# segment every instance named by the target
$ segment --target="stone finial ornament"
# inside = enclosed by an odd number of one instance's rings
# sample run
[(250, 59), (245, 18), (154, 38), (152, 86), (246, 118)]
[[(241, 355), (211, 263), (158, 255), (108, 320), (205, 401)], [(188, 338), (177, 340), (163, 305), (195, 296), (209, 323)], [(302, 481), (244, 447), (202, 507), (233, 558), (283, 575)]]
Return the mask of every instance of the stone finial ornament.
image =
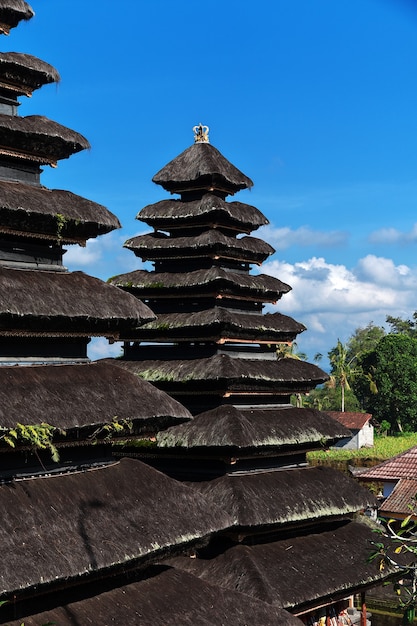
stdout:
[(209, 132), (209, 127), (204, 125), (200, 124), (193, 127), (194, 137), (195, 144), (196, 143), (209, 143), (209, 138), (208, 134)]

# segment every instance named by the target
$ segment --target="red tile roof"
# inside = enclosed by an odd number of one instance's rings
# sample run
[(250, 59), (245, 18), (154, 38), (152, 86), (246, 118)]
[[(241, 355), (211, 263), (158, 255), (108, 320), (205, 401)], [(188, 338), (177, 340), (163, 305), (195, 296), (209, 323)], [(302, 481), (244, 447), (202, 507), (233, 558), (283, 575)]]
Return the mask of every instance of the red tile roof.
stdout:
[(413, 480), (401, 479), (398, 483), (389, 497), (384, 502), (380, 508), (380, 513), (388, 515), (401, 514), (407, 515), (411, 514), (410, 505), (415, 499), (417, 492), (417, 480)]
[(327, 414), (347, 428), (357, 430), (361, 429), (371, 420), (372, 416), (370, 413), (355, 412), (325, 411)]
[(356, 477), (364, 480), (391, 481), (402, 479), (411, 479), (417, 480), (417, 446), (412, 448), (392, 458), (372, 468), (365, 470), (360, 473), (356, 474)]

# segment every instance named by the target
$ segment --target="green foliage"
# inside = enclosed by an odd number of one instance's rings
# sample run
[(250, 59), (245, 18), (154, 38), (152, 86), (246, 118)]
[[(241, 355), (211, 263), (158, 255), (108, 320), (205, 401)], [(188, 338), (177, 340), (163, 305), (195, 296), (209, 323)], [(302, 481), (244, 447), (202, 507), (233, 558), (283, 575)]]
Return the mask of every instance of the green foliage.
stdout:
[[(374, 530), (379, 539), (371, 542), (372, 550), (368, 558), (368, 562), (377, 562), (380, 572), (389, 567), (393, 572), (397, 571), (400, 575), (394, 584), (394, 588), (399, 598), (399, 605), (403, 611), (403, 625), (413, 624), (417, 605), (417, 540), (416, 536), (417, 526), (417, 501), (416, 496), (409, 505), (410, 513), (398, 526), (398, 520), (390, 520), (382, 523), (380, 528)], [(401, 560), (398, 555), (402, 555)]]
[(417, 340), (405, 334), (388, 334), (380, 340), (375, 349), (363, 357), (360, 362), (364, 375), (370, 374), (378, 389), (378, 394), (365, 394), (363, 379), (357, 381), (356, 389), (366, 403), (366, 408), (380, 423), (384, 420), (390, 424), (391, 430), (417, 431)]
[(58, 244), (62, 239), (62, 233), (64, 229), (67, 222), (67, 218), (63, 215), (59, 213), (58, 213), (54, 216), (56, 217), (57, 225), (57, 238)]
[[(325, 387), (313, 389), (305, 398), (303, 405), (310, 408), (325, 411), (340, 411), (342, 403), (342, 389), (339, 387), (323, 386)], [(344, 390), (344, 403), (345, 411), (349, 411), (356, 412), (360, 411), (360, 406), (358, 400), (352, 390)]]
[[(42, 423), (37, 425), (25, 425), (17, 423), (15, 427), (11, 429), (0, 428), (0, 440), (2, 440), (11, 447), (14, 448), (20, 445), (30, 446), (37, 450), (49, 450), (54, 461), (59, 462), (59, 454), (57, 449), (53, 442), (54, 435), (57, 431), (56, 428), (46, 423)], [(63, 431), (58, 431), (62, 434), (66, 433)]]
[(417, 338), (417, 311), (413, 312), (412, 320), (409, 319), (405, 320), (401, 318), (397, 317), (387, 316), (386, 321), (391, 327), (390, 333), (395, 334), (404, 334), (410, 337)]
[(106, 441), (111, 439), (114, 435), (131, 434), (133, 430), (133, 422), (129, 420), (123, 419), (119, 420), (116, 415), (112, 420), (112, 421), (99, 427), (94, 432), (91, 436), (91, 439), (96, 440), (104, 440)]

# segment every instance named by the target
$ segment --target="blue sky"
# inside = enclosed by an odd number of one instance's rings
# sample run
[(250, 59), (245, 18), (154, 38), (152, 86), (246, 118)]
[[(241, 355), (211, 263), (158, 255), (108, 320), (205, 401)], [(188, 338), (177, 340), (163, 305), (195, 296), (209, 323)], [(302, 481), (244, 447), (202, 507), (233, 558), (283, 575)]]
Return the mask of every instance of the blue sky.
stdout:
[[(297, 345), (312, 358), (317, 351), (325, 354), (340, 339), (344, 342), (355, 329), (368, 323), (384, 324), (386, 315), (409, 317), (417, 307), (417, 3), (413, 0), (270, 0), (153, 1), (126, 0), (117, 7), (111, 0), (58, 2), (32, 0), (36, 16), (1, 39), (3, 50), (31, 53), (54, 65), (62, 75), (59, 86), (45, 86), (20, 106), (20, 115), (42, 114), (83, 134), (90, 140), (92, 149), (60, 163), (56, 170), (46, 169), (41, 180), (47, 187), (68, 189), (107, 206), (122, 221), (123, 229), (89, 243), (86, 249), (72, 247), (66, 255), (67, 266), (103, 278), (140, 267), (140, 261), (121, 246), (126, 239), (145, 230), (134, 218), (143, 205), (165, 198), (167, 193), (150, 181), (154, 173), (193, 142), (191, 127), (200, 122), (209, 125), (211, 143), (256, 183), (251, 191), (241, 192), (233, 198), (255, 205), (270, 219), (271, 225), (253, 234), (269, 241), (277, 250), (261, 271), (278, 276), (294, 288), (276, 307), (308, 326)], [(95, 347), (91, 357), (100, 356), (107, 349), (103, 342)]]

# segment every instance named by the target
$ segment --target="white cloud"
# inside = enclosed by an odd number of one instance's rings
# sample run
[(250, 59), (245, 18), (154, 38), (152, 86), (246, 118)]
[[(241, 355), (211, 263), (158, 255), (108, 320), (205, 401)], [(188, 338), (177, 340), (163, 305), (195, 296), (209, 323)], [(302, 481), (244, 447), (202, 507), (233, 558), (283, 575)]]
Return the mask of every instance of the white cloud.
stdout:
[(262, 273), (272, 275), (289, 284), (293, 288), (273, 308), (293, 317), (307, 326), (307, 331), (299, 336), (298, 345), (312, 357), (315, 352), (326, 354), (336, 343), (338, 338), (345, 342), (356, 328), (365, 326), (370, 322), (383, 326), (387, 315), (409, 317), (416, 308), (417, 270), (403, 265), (396, 266), (391, 259), (369, 255), (358, 261), (356, 267), (350, 269), (343, 265), (329, 263), (323, 258), (313, 257), (306, 261), (293, 264), (276, 260), (265, 263), (262, 267)]
[(372, 232), (368, 238), (369, 242), (374, 244), (395, 245), (406, 245), (414, 243), (417, 241), (417, 223), (415, 223), (409, 232), (403, 232), (393, 227), (382, 228)]
[(112, 344), (109, 343), (108, 340), (102, 337), (93, 338), (92, 339), (88, 346), (88, 355), (91, 360), (95, 360), (120, 356), (122, 352), (122, 344), (117, 342)]
[(335, 231), (327, 232), (314, 230), (307, 226), (302, 226), (296, 229), (292, 229), (289, 227), (276, 228), (271, 225), (265, 227), (262, 232), (262, 238), (264, 239), (278, 250), (283, 250), (296, 245), (303, 247), (313, 246), (328, 247), (337, 247), (347, 244), (348, 234), (343, 231)]

